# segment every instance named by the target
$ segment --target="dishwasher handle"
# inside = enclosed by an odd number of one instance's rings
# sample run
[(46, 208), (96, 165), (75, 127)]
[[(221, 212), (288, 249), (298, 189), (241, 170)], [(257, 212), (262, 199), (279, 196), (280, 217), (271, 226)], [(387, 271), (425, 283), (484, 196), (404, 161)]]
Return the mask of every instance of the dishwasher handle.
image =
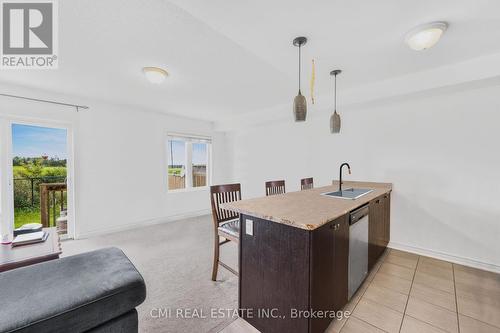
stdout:
[(363, 218), (369, 215), (369, 205), (367, 204), (355, 210), (350, 213), (350, 217), (349, 224), (352, 225), (354, 224)]

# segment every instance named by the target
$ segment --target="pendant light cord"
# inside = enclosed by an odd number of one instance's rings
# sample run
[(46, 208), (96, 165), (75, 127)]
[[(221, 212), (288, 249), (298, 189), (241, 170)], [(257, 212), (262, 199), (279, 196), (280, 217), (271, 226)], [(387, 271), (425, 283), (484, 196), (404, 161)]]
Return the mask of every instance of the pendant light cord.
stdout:
[(337, 74), (335, 74), (334, 79), (334, 110), (336, 113), (337, 99)]
[(301, 46), (300, 44), (298, 48), (299, 54), (299, 60), (298, 77), (299, 77), (298, 84), (299, 93), (300, 93), (301, 87)]

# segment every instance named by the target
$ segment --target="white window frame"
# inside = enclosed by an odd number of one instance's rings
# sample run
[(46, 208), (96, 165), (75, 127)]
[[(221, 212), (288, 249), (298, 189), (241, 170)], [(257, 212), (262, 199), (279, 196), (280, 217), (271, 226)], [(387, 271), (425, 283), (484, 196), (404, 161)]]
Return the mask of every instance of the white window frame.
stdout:
[[(212, 176), (212, 138), (204, 136), (178, 133), (168, 133), (165, 143), (166, 143), (166, 188), (168, 193), (190, 192), (195, 191), (200, 191), (208, 189), (211, 184)], [(170, 163), (170, 147), (169, 140), (185, 141), (185, 158), (186, 156), (185, 165), (186, 179), (185, 188), (179, 189), (169, 189), (169, 182), (168, 167)], [(207, 144), (207, 155), (206, 186), (192, 187), (192, 143), (203, 143)]]

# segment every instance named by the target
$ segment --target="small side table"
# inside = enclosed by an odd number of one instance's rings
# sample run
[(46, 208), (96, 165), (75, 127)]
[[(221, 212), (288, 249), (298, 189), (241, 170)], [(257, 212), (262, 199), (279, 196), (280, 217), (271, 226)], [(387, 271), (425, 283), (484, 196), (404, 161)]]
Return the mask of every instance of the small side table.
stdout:
[(14, 247), (10, 244), (4, 245), (0, 245), (0, 272), (7, 271), (13, 269), (59, 258), (60, 254), (62, 253), (59, 235), (55, 227), (48, 228), (43, 228), (43, 230), (49, 233), (48, 238), (43, 242), (27, 245), (18, 246)]

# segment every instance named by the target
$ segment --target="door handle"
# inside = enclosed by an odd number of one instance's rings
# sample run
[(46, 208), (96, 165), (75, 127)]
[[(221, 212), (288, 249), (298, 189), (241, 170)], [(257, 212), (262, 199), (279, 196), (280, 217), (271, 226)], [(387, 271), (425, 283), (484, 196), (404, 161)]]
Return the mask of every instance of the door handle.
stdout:
[(329, 227), (334, 230), (335, 231), (336, 231), (340, 228), (340, 224), (338, 223), (334, 224)]

